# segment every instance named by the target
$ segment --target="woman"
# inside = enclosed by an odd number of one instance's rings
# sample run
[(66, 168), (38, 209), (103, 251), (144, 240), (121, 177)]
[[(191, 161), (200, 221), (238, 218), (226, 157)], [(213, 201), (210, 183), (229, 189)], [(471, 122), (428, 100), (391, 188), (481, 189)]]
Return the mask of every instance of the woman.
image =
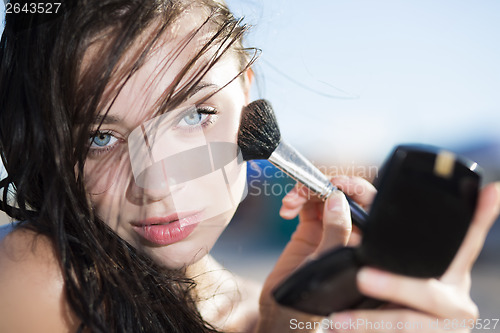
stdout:
[[(9, 177), (0, 186), (15, 185), (17, 208), (3, 205), (5, 211), (20, 222), (0, 243), (0, 331), (183, 332), (243, 331), (289, 332), (291, 319), (309, 321), (316, 319), (280, 308), (273, 302), (269, 291), (303, 261), (336, 245), (348, 243), (351, 233), (350, 215), (343, 194), (332, 195), (324, 205), (297, 188), (285, 197), (281, 214), (285, 219), (301, 214), (300, 225), (261, 290), (259, 301), (254, 297), (261, 288), (228, 273), (207, 254), (229, 221), (245, 191), (245, 164), (237, 157), (236, 138), (241, 110), (247, 103), (252, 74), (253, 51), (242, 48), (241, 39), (245, 30), (220, 1), (84, 0), (65, 2), (56, 16), (8, 14), (2, 42), (0, 85), (0, 148)], [(421, 318), (475, 318), (477, 310), (468, 295), (468, 274), (488, 229), (498, 211), (499, 193), (493, 185), (483, 191), (475, 222), (450, 271), (440, 280), (417, 280), (364, 269), (357, 282), (364, 293), (396, 303), (403, 307), (365, 312), (352, 312), (349, 318), (360, 316), (373, 320), (395, 320)], [(339, 177), (331, 180), (361, 204), (368, 207), (375, 192), (371, 185), (359, 179)], [(336, 314), (334, 320), (346, 319)]]

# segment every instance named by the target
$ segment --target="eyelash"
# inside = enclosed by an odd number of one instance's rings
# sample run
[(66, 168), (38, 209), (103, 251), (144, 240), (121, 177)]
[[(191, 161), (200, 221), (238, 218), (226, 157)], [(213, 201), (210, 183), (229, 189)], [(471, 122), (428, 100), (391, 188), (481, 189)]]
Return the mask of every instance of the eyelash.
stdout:
[[(114, 131), (108, 130), (98, 130), (90, 134), (90, 143), (89, 154), (94, 157), (97, 157), (103, 154), (107, 154), (115, 148), (121, 143), (125, 140), (119, 138)], [(207, 115), (207, 118), (203, 120), (201, 124), (193, 126), (188, 126), (184, 128), (177, 125), (174, 128), (190, 133), (201, 129), (200, 128), (205, 128), (213, 124), (217, 120), (217, 116), (219, 113), (215, 108), (207, 106), (201, 107), (196, 107), (196, 112), (199, 114)], [(110, 135), (117, 140), (110, 146), (106, 146), (101, 148), (91, 147), (95, 140), (93, 139), (101, 135)], [(192, 114), (192, 110), (189, 110), (184, 113), (178, 117), (177, 124), (186, 116)]]
[[(121, 143), (123, 140), (118, 137), (115, 132), (114, 132), (110, 130), (97, 130), (91, 134), (89, 138), (90, 142), (89, 154), (95, 157), (104, 154), (108, 153), (118, 146), (117, 145)], [(93, 144), (96, 137), (97, 137), (101, 135), (109, 135), (117, 140), (116, 141), (116, 142), (109, 146), (107, 146), (99, 148), (94, 146), (93, 148), (92, 144)]]
[[(187, 126), (184, 128), (177, 125), (174, 128), (190, 133), (201, 129), (199, 128), (205, 128), (209, 126), (214, 123), (217, 119), (217, 115), (219, 114), (218, 110), (212, 107), (208, 106), (203, 106), (201, 107), (196, 107), (196, 112), (201, 115), (207, 115), (207, 118), (203, 122), (198, 125), (191, 126)], [(191, 109), (179, 116), (177, 120), (177, 124), (188, 115), (193, 114)]]

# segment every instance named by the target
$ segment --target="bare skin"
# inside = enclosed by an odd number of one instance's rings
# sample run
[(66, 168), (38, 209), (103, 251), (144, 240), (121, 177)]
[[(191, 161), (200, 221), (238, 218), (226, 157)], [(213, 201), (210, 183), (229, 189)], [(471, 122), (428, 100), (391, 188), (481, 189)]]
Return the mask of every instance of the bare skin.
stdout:
[[(272, 300), (269, 293), (276, 284), (307, 258), (318, 254), (336, 244), (346, 244), (351, 230), (344, 195), (333, 195), (325, 205), (336, 209), (323, 211), (323, 204), (315, 199), (308, 200), (304, 191), (294, 191), (284, 198), (281, 216), (291, 218), (300, 212), (300, 224), (273, 271), (264, 284), (260, 298), (260, 317), (258, 303), (255, 296), (260, 287), (230, 273), (208, 256), (199, 261), (198, 266), (191, 266), (189, 272), (197, 277), (198, 287), (197, 292), (200, 298), (199, 307), (205, 318), (224, 330), (235, 330), (249, 332), (289, 332), (289, 319), (310, 320), (318, 319), (292, 312), (279, 307)], [(333, 314), (331, 320), (341, 320), (361, 318), (374, 321), (404, 321), (431, 320), (437, 318), (453, 318), (471, 320), (478, 317), (477, 308), (470, 298), (470, 270), (482, 247), (487, 233), (498, 213), (500, 205), (500, 184), (491, 184), (482, 190), (475, 217), (464, 242), (450, 268), (441, 279), (415, 279), (369, 269), (362, 270), (358, 277), (358, 285), (364, 294), (386, 300), (400, 306), (370, 311), (354, 311), (347, 314)], [(29, 231), (20, 229), (9, 234), (0, 244), (0, 315), (0, 330), (16, 332), (74, 332), (80, 322), (69, 308), (64, 295), (61, 271), (50, 241)], [(375, 193), (364, 180), (340, 177), (331, 181), (363, 205), (369, 205)], [(355, 190), (357, 186), (364, 186), (366, 191)], [(455, 332), (470, 332), (467, 328)], [(355, 193), (364, 193), (356, 198)]]
[[(289, 332), (291, 318), (307, 321), (320, 319), (281, 308), (271, 298), (273, 288), (305, 261), (333, 247), (359, 241), (359, 236), (353, 231), (347, 202), (342, 192), (335, 193), (324, 203), (298, 188), (284, 198), (280, 216), (289, 219), (300, 216), (299, 226), (263, 286), (256, 285), (227, 271), (208, 254), (211, 248), (231, 219), (237, 207), (237, 201), (228, 209), (199, 219), (197, 228), (182, 239), (177, 239), (168, 244), (153, 244), (137, 231), (141, 221), (157, 220), (179, 213), (178, 206), (204, 204), (198, 208), (200, 216), (211, 209), (219, 192), (213, 190), (213, 185), (184, 187), (178, 190), (176, 203), (171, 188), (148, 188), (136, 183), (127, 146), (130, 133), (152, 118), (155, 103), (172, 84), (179, 72), (205, 42), (207, 35), (192, 39), (192, 43), (182, 44), (193, 30), (200, 25), (200, 18), (194, 13), (179, 24), (147, 61), (125, 85), (107, 114), (108, 119), (91, 131), (102, 131), (101, 138), (111, 139), (97, 147), (97, 140), (90, 141), (94, 158), (87, 158), (85, 180), (94, 177), (99, 181), (86, 183), (87, 188), (97, 187), (88, 193), (96, 214), (123, 239), (164, 266), (172, 268), (186, 267), (188, 277), (195, 279), (199, 310), (205, 319), (222, 330), (248, 332)], [(415, 279), (364, 268), (358, 276), (358, 286), (364, 294), (386, 300), (399, 306), (369, 312), (361, 311), (333, 315), (332, 319), (338, 321), (354, 318), (393, 321), (441, 318), (477, 319), (477, 308), (470, 298), (470, 271), (500, 207), (500, 186), (491, 184), (482, 191), (475, 218), (464, 243), (450, 268), (440, 280)], [(0, 242), (0, 332), (75, 332), (80, 322), (67, 303), (59, 259), (49, 238), (17, 228)], [(240, 71), (238, 59), (225, 57), (205, 75), (196, 94), (187, 99), (194, 105), (205, 96), (212, 96), (202, 104), (218, 111), (191, 115), (200, 116), (199, 124), (185, 124), (194, 117), (182, 117), (174, 127), (178, 142), (171, 145), (175, 149), (182, 146), (183, 139), (199, 136), (207, 141), (236, 142), (241, 111), (248, 102), (252, 74), (250, 70), (245, 73), (243, 82), (233, 79)], [(336, 177), (331, 182), (367, 209), (376, 193), (373, 186), (360, 178)], [(242, 194), (246, 178), (244, 166), (239, 164), (231, 189), (231, 193)], [(123, 152), (110, 168), (101, 168), (107, 153)], [(121, 171), (101, 188), (102, 171), (107, 172)], [(170, 64), (169, 51), (180, 46), (183, 51)], [(91, 62), (94, 56), (91, 51), (85, 61)], [(198, 126), (198, 131), (190, 131)]]
[[(369, 268), (361, 269), (357, 277), (357, 284), (363, 294), (391, 302), (393, 306), (370, 311), (355, 311), (333, 314), (329, 318), (335, 322), (347, 322), (359, 319), (375, 322), (379, 321), (392, 322), (395, 329), (397, 322), (427, 322), (438, 319), (456, 319), (470, 324), (479, 317), (477, 307), (470, 297), (470, 277), (471, 269), (484, 244), (485, 238), (500, 210), (500, 183), (487, 185), (481, 192), (475, 215), (465, 239), (449, 269), (440, 279), (419, 279), (401, 276)], [(288, 324), (290, 319), (297, 315), (278, 307), (270, 296), (270, 291), (275, 286), (306, 258), (317, 255), (333, 245), (347, 244), (351, 230), (347, 203), (343, 195), (332, 196), (325, 205), (341, 208), (330, 212), (316, 199), (307, 200), (307, 191), (297, 190), (288, 194), (283, 200), (283, 206), (280, 213), (283, 218), (292, 218), (300, 214), (300, 224), (273, 271), (265, 282), (260, 302), (261, 306), (261, 321), (260, 332), (286, 332), (289, 328)], [(375, 193), (374, 189), (362, 179), (342, 176), (332, 179), (332, 183), (365, 207), (369, 207)], [(461, 327), (453, 332), (471, 332), (469, 327)], [(377, 330), (368, 330), (372, 332), (388, 332), (383, 326)], [(419, 329), (405, 332), (427, 332), (428, 328)], [(451, 331), (440, 327), (433, 332), (447, 332)], [(355, 332), (367, 332), (362, 327)]]
[(17, 229), (5, 237), (0, 243), (0, 295), (0, 332), (75, 332), (80, 321), (70, 309), (65, 297), (62, 273), (52, 243), (47, 237), (38, 235), (29, 230)]

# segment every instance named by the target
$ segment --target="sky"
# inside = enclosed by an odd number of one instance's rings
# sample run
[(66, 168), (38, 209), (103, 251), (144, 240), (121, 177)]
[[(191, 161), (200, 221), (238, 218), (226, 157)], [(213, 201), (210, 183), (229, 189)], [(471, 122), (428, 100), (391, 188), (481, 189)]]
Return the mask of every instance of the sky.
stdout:
[(255, 67), (257, 79), (253, 97), (270, 99), (276, 112), (283, 137), (314, 161), (354, 163), (367, 161), (379, 163), (396, 144), (412, 142), (431, 144), (453, 149), (486, 141), (500, 141), (500, 0), (313, 0), (309, 1), (287, 0), (228, 0), (230, 8), (252, 26), (246, 45), (261, 48), (262, 54)]
[(492, 0), (377, 0), (317, 0), (309, 1), (283, 0), (229, 0), (230, 7), (254, 26), (246, 44), (262, 48), (262, 55), (256, 68), (261, 80), (259, 97), (267, 98), (273, 103), (284, 138), (315, 160), (336, 161), (340, 160), (379, 161), (397, 144), (411, 142), (432, 144), (452, 149), (470, 145), (478, 141), (500, 141), (500, 1)]

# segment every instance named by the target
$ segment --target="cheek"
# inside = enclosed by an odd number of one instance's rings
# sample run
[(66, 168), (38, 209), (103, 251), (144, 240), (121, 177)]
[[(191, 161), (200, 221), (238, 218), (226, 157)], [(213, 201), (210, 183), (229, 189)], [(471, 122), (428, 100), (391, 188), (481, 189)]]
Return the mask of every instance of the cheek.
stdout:
[(225, 142), (235, 144), (237, 143), (237, 136), (239, 128), (239, 122), (241, 111), (242, 106), (240, 106), (237, 110), (235, 106), (231, 109), (227, 108), (223, 108), (222, 110), (231, 110), (229, 111), (223, 111), (213, 128), (211, 128), (204, 130), (204, 137), (207, 142)]
[(246, 168), (244, 164), (238, 164), (236, 159), (222, 168), (203, 176), (196, 178), (175, 186), (171, 186), (170, 190), (173, 207), (177, 212), (199, 211), (203, 212), (203, 220), (208, 220), (217, 216), (228, 212), (232, 215), (246, 193)]
[(214, 131), (206, 130), (206, 138), (210, 141), (220, 141), (236, 143), (238, 131), (240, 123), (240, 119), (243, 108), (245, 106), (246, 98), (244, 90), (243, 91), (241, 80), (237, 78), (229, 85), (215, 95), (215, 106), (221, 110), (221, 114)]
[(110, 214), (118, 209), (119, 205), (123, 203), (125, 190), (130, 181), (132, 174), (130, 160), (126, 144), (120, 144), (118, 148), (114, 150), (111, 154), (106, 155), (101, 158), (87, 161), (84, 169), (85, 185), (91, 203), (99, 217), (105, 221), (109, 219)]
[(229, 185), (230, 190), (233, 195), (233, 201), (236, 207), (246, 196), (247, 194), (247, 185), (246, 181), (247, 175), (247, 162), (240, 163), (236, 160), (230, 164), (226, 167), (227, 173), (227, 177)]
[(91, 195), (90, 200), (94, 209), (95, 215), (108, 225), (111, 229), (116, 230), (118, 226), (118, 220), (121, 209), (123, 205), (123, 198), (119, 196), (115, 195), (113, 187), (106, 192), (102, 194), (98, 195)]
[(109, 219), (110, 211), (111, 211), (110, 206), (110, 200), (109, 196), (105, 194), (100, 194), (102, 195), (91, 195), (90, 199), (96, 215), (101, 219), (105, 221), (105, 222)]

